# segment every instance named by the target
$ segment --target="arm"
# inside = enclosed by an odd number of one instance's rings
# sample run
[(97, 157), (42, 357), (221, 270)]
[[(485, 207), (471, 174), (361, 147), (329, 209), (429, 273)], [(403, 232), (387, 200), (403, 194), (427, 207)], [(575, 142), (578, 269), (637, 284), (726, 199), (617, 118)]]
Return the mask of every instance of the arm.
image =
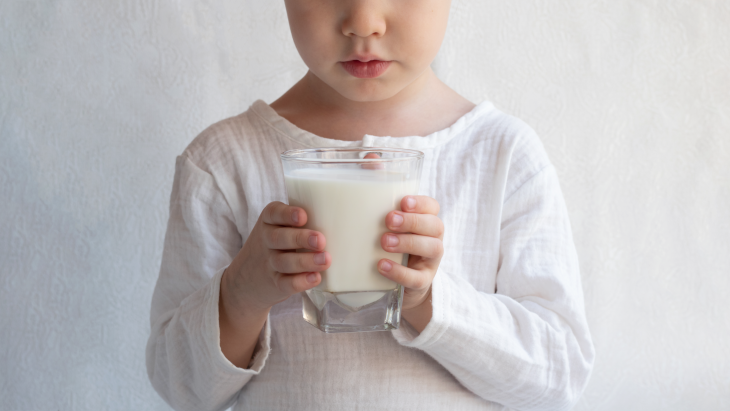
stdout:
[(248, 368), (256, 347), (259, 335), (268, 318), (270, 309), (262, 308), (258, 309), (249, 305), (237, 298), (233, 290), (232, 282), (230, 273), (240, 270), (240, 267), (234, 266), (235, 262), (224, 273), (221, 279), (220, 295), (218, 307), (219, 311), (220, 343), (221, 350), (225, 357), (235, 366), (241, 368)]
[(452, 373), (463, 385), (482, 398), (519, 410), (544, 409), (568, 409), (576, 402), (586, 385), (593, 364), (594, 352), (585, 318), (578, 266), (567, 213), (554, 169), (550, 165), (535, 175), (504, 202), (500, 238), (500, 261), (495, 294), (481, 292), (461, 276), (438, 270), (431, 287), (432, 316), (421, 333), (407, 327), (393, 334), (401, 344), (425, 351)]
[(170, 213), (160, 273), (153, 297), (151, 313), (151, 332), (147, 347), (147, 369), (152, 386), (176, 410), (221, 410), (231, 405), (240, 389), (261, 370), (268, 354), (268, 326), (250, 331), (259, 350), (249, 370), (236, 367), (223, 355), (219, 343), (219, 303), (221, 276), (241, 247), (242, 239), (233, 221), (232, 212), (218, 189), (212, 176), (199, 168), (184, 155), (178, 157), (170, 205)]
[[(160, 276), (153, 297), (151, 318), (152, 331), (147, 348), (147, 367), (151, 382), (160, 395), (174, 408), (180, 410), (220, 410), (230, 406), (243, 386), (261, 370), (268, 355), (270, 331), (267, 320), (270, 308), (292, 295), (316, 286), (322, 280), (319, 272), (329, 266), (332, 257), (324, 250), (326, 241), (322, 233), (300, 227), (306, 224), (307, 216), (303, 209), (278, 202), (268, 203), (243, 245), (233, 218), (233, 214), (212, 176), (192, 163), (187, 157), (181, 155), (178, 159), (171, 201), (170, 215)], [(314, 252), (296, 253), (296, 249), (306, 249)]]

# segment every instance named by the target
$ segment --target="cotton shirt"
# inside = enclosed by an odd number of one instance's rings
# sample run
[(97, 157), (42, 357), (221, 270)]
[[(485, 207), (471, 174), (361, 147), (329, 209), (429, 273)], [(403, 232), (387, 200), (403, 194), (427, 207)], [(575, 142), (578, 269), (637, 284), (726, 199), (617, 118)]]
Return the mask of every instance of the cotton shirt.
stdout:
[[(365, 135), (361, 141), (343, 141), (319, 137), (292, 124), (259, 99), (246, 112), (215, 124), (200, 134), (177, 159), (161, 270), (152, 300), (151, 333), (146, 350), (148, 375), (157, 392), (176, 410), (221, 410), (233, 405), (234, 410), (554, 410), (571, 408), (586, 386), (594, 359), (594, 350), (585, 317), (578, 263), (568, 217), (556, 174), (536, 133), (521, 121), (503, 113), (484, 101), (447, 128), (426, 136), (392, 137)], [(425, 153), (419, 194), (432, 197), (440, 203), (439, 217), (445, 225), (444, 254), (432, 285), (433, 318), (420, 334), (404, 320), (397, 331), (327, 334), (304, 322), (300, 294), (272, 307), (249, 369), (236, 368), (220, 350), (218, 305), (221, 275), (242, 247), (265, 205), (273, 201), (288, 202), (279, 154), (289, 149), (358, 146), (411, 148)]]

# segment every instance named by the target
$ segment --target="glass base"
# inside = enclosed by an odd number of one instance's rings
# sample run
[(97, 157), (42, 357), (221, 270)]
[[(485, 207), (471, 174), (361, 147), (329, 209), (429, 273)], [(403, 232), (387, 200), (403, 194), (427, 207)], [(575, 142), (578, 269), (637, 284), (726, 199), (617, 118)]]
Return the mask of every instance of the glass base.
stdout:
[(380, 291), (336, 292), (329, 292), (317, 289), (308, 290), (302, 293), (303, 307), (303, 317), (310, 324), (327, 333), (357, 332), (370, 331), (382, 331), (398, 329), (400, 320), (400, 314), (403, 292), (402, 286), (398, 285), (396, 289)]

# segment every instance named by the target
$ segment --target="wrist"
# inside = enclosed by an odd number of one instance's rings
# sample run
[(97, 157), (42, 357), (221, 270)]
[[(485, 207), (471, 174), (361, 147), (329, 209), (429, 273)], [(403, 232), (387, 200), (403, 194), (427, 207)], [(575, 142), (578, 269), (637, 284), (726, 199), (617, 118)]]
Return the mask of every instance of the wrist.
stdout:
[(428, 289), (425, 293), (420, 299), (420, 300), (416, 305), (410, 306), (412, 307), (402, 309), (403, 312), (408, 311), (420, 311), (424, 309), (424, 307), (428, 306), (430, 307), (432, 297), (431, 296), (431, 287), (430, 285)]
[(220, 288), (218, 309), (219, 315), (219, 342), (221, 351), (226, 358), (235, 366), (243, 369), (248, 368), (254, 355), (258, 340), (268, 317), (269, 309), (248, 304), (245, 297), (240, 294), (235, 286), (235, 278), (229, 278), (234, 276), (236, 272), (229, 267), (222, 275)]
[(220, 292), (220, 301), (219, 305), (221, 312), (225, 312), (226, 316), (230, 320), (240, 319), (245, 321), (254, 318), (266, 317), (272, 306), (260, 303), (246, 293), (246, 289), (250, 289), (250, 287), (243, 287), (242, 280), (233, 262), (224, 272), (221, 279)]
[(403, 318), (409, 322), (419, 333), (423, 331), (430, 321), (432, 317), (432, 302), (431, 289), (430, 287), (423, 300), (418, 305), (402, 311)]

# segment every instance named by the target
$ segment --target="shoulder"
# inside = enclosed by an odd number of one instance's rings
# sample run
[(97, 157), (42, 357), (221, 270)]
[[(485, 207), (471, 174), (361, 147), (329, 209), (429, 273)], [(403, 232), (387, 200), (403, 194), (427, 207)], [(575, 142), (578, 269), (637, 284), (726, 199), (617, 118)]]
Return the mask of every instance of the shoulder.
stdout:
[(468, 134), (475, 144), (482, 144), (486, 143), (491, 146), (498, 147), (501, 155), (507, 155), (513, 160), (523, 156), (541, 156), (545, 154), (543, 145), (536, 131), (524, 121), (519, 118), (504, 112), (491, 105), (487, 104), (481, 115), (474, 120), (469, 130)]
[(257, 101), (241, 114), (221, 120), (209, 126), (197, 135), (178, 158), (178, 164), (195, 171), (187, 174), (198, 176), (207, 175), (206, 179), (221, 191), (228, 202), (235, 210), (243, 207), (245, 182), (261, 180), (261, 176), (267, 176), (277, 166), (279, 138), (273, 128), (259, 115), (255, 112)]
[(248, 110), (238, 115), (221, 120), (209, 126), (197, 135), (186, 148), (182, 155), (203, 169), (207, 169), (223, 162), (232, 160), (233, 154), (247, 144), (259, 134), (255, 133), (254, 118), (252, 122), (251, 107)]
[(534, 128), (519, 118), (501, 111), (488, 102), (480, 103), (481, 109), (479, 115), (475, 117), (456, 140), (461, 140), (462, 155), (473, 157), (477, 156), (480, 162), (492, 164), (494, 167), (485, 167), (484, 170), (501, 175), (505, 180), (505, 195), (509, 195), (511, 191), (540, 172), (551, 164), (543, 143)]
[(182, 155), (204, 170), (210, 172), (222, 169), (239, 168), (243, 165), (250, 165), (273, 150), (277, 150), (280, 143), (279, 131), (266, 120), (265, 115), (260, 113), (261, 107), (265, 102), (257, 100), (244, 112), (235, 116), (224, 119), (211, 125), (198, 134), (185, 149)]

